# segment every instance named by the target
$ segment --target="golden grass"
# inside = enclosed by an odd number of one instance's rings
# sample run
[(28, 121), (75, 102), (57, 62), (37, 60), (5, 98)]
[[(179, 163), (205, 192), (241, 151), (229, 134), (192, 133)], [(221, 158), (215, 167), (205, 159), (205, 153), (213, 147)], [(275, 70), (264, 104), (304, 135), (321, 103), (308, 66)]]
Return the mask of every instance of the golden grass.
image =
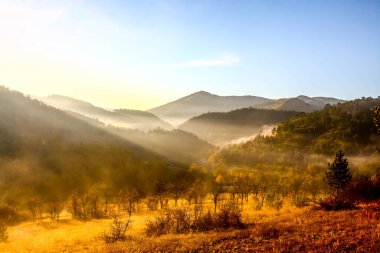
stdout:
[(107, 244), (99, 237), (99, 233), (109, 229), (110, 219), (93, 220), (87, 222), (77, 221), (65, 216), (61, 221), (42, 220), (35, 223), (28, 222), (9, 228), (9, 240), (5, 243), (0, 243), (0, 252), (137, 252), (351, 252), (375, 252), (380, 249), (380, 228), (379, 221), (365, 218), (362, 210), (331, 212), (315, 210), (310, 207), (302, 208), (294, 208), (287, 203), (280, 212), (272, 210), (253, 211), (251, 204), (245, 204), (243, 215), (244, 219), (251, 224), (246, 230), (234, 231), (199, 233), (180, 235), (167, 235), (159, 237), (145, 237), (144, 230), (146, 220), (158, 213), (143, 211), (133, 216), (131, 229), (128, 233), (128, 239), (123, 242)]

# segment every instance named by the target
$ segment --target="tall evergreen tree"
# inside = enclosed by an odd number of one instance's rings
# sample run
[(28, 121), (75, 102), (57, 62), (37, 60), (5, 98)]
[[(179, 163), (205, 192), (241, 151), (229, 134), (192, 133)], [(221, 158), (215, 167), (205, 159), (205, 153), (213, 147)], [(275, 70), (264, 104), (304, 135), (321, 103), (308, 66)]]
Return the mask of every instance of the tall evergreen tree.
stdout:
[(346, 158), (344, 158), (344, 154), (340, 149), (340, 151), (336, 153), (336, 156), (334, 161), (332, 164), (328, 163), (328, 169), (326, 172), (324, 180), (330, 186), (335, 189), (336, 193), (336, 196), (338, 196), (339, 190), (343, 188), (351, 181), (352, 177), (348, 166), (348, 162)]

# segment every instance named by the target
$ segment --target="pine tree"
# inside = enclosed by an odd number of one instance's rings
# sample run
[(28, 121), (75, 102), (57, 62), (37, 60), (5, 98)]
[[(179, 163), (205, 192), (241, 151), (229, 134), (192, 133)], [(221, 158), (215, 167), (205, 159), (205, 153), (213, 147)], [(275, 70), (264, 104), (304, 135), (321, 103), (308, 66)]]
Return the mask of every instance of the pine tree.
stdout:
[(340, 149), (340, 151), (336, 153), (336, 157), (333, 163), (332, 164), (328, 163), (328, 169), (326, 172), (324, 180), (330, 186), (335, 189), (336, 193), (336, 196), (338, 196), (339, 190), (342, 189), (351, 181), (352, 177), (348, 166), (348, 162), (346, 158), (344, 158), (344, 154)]

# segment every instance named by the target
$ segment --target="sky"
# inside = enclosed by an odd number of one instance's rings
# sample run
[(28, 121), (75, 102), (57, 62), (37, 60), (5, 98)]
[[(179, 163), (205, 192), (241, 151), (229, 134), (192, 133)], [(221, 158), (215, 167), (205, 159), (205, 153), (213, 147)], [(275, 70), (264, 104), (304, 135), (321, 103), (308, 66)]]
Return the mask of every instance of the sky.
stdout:
[(345, 99), (380, 95), (380, 1), (376, 0), (277, 0), (248, 1), (210, 0), (127, 0), (123, 1), (77, 0), (56, 1), (52, 0), (0, 0), (0, 85), (36, 96), (59, 94), (73, 97), (111, 108), (148, 109), (201, 90), (220, 95), (253, 95), (271, 98), (293, 97), (299, 95), (335, 97)]

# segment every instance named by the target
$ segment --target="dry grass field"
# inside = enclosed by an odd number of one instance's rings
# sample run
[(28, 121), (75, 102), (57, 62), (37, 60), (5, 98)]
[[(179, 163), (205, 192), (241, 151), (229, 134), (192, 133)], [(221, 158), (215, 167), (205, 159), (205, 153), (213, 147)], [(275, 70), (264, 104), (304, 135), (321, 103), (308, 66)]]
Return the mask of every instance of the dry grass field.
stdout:
[(58, 221), (51, 221), (47, 219), (24, 223), (8, 228), (9, 239), (4, 243), (0, 243), (0, 252), (123, 252), (378, 252), (380, 248), (380, 227), (378, 212), (375, 207), (362, 207), (358, 209), (349, 211), (326, 212), (312, 207), (296, 208), (286, 205), (279, 211), (264, 209), (260, 211), (252, 211), (251, 206), (245, 205), (243, 213), (243, 219), (248, 225), (247, 229), (240, 230), (214, 231), (202, 233), (194, 233), (179, 235), (166, 235), (158, 237), (147, 237), (144, 233), (146, 221), (159, 213), (142, 211), (132, 216), (132, 226), (127, 232), (127, 239), (121, 242), (113, 243), (105, 243), (101, 237), (102, 231), (109, 231), (111, 219), (91, 220), (86, 222), (74, 220), (67, 216)]

